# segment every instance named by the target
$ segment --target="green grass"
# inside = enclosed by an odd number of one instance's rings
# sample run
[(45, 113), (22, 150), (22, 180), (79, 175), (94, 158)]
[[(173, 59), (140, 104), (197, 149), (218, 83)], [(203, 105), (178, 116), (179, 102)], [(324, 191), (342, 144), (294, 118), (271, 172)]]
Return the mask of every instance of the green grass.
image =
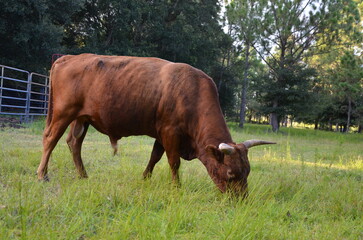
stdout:
[(37, 182), (35, 173), (41, 157), (41, 135), (43, 122), (39, 122), (22, 129), (0, 129), (0, 239), (171, 239), (363, 239), (363, 134), (343, 134), (300, 129), (283, 128), (279, 134), (271, 133), (268, 126), (249, 125), (242, 131), (234, 124), (229, 125), (233, 137), (236, 142), (254, 138), (276, 141), (279, 145), (268, 145), (252, 148), (249, 153), (251, 165), (251, 173), (249, 178), (250, 194), (248, 200), (232, 199), (226, 194), (221, 194), (214, 185), (199, 160), (183, 161), (180, 169), (182, 185), (178, 188), (171, 184), (170, 170), (165, 157), (156, 165), (152, 178), (146, 181), (142, 180), (142, 173), (147, 163), (151, 151), (153, 139), (145, 137), (131, 137), (123, 139), (119, 142), (119, 154), (114, 158), (107, 137), (91, 129), (86, 138), (83, 148), (83, 159), (90, 178), (83, 180), (78, 180), (64, 136), (56, 147), (51, 158), (49, 168), (50, 182)]

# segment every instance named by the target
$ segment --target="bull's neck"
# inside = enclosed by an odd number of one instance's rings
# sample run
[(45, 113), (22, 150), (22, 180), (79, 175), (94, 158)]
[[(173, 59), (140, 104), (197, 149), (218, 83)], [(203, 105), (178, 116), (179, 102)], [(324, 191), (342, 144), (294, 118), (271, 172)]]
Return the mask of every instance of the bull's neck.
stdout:
[(200, 127), (196, 137), (197, 149), (198, 155), (203, 154), (206, 146), (211, 145), (218, 147), (220, 143), (231, 143), (233, 142), (232, 138), (225, 121), (222, 114), (215, 116), (204, 119), (200, 124), (201, 127)]

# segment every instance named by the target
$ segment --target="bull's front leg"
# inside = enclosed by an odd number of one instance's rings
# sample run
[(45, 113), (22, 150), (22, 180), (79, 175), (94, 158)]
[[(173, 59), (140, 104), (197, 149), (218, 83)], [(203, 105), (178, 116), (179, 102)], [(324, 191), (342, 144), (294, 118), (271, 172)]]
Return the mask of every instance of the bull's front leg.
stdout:
[(163, 139), (163, 143), (168, 160), (171, 169), (172, 175), (172, 179), (173, 183), (179, 186), (180, 186), (180, 182), (178, 170), (179, 170), (180, 164), (179, 144), (179, 138), (175, 135), (171, 135), (169, 132), (170, 136), (165, 139)]
[(180, 159), (179, 154), (171, 153), (168, 154), (168, 151), (167, 154), (169, 164), (171, 169), (172, 175), (172, 179), (173, 183), (179, 186), (180, 186), (180, 180), (178, 171), (180, 166)]

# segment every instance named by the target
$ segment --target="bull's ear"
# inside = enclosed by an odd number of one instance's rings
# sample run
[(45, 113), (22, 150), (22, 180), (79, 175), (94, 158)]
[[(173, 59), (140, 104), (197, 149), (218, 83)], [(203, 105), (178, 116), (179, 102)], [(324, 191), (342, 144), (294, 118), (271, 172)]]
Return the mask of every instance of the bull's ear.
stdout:
[(209, 154), (215, 157), (218, 162), (223, 162), (224, 156), (224, 155), (216, 146), (212, 145), (207, 145), (205, 149), (207, 153), (208, 154)]

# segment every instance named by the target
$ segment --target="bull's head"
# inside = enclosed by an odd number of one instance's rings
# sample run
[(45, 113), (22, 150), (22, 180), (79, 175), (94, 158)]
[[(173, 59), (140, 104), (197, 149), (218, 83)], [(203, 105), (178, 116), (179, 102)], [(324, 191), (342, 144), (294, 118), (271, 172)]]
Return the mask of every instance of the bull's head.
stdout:
[(248, 154), (248, 149), (254, 146), (266, 144), (276, 144), (272, 142), (258, 140), (249, 140), (240, 144), (228, 143), (221, 143), (218, 148), (216, 146), (210, 145), (206, 146), (206, 151), (209, 156), (209, 159), (213, 161), (207, 166), (208, 172), (211, 177), (215, 183), (222, 192), (230, 191), (243, 196), (246, 197), (248, 193), (247, 190), (248, 185), (247, 180), (250, 170), (250, 166), (247, 154)]

